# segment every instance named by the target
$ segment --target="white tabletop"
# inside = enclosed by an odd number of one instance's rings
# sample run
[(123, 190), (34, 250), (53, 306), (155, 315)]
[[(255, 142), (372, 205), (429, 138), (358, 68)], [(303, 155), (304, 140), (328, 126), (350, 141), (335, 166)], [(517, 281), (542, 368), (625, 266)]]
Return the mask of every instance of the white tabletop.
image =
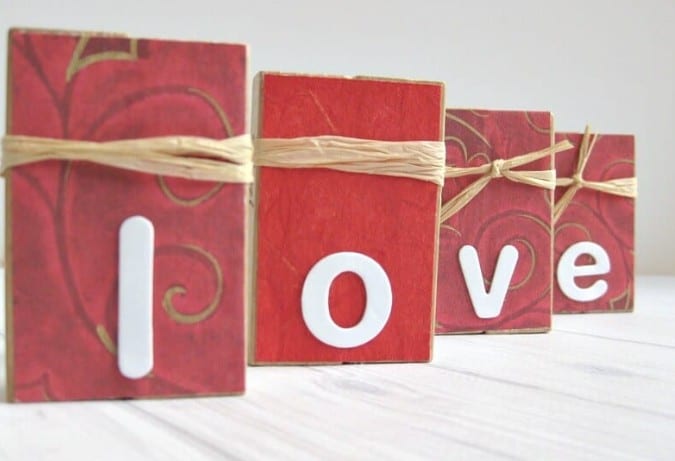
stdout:
[[(94, 460), (309, 459), (614, 459), (675, 459), (675, 277), (643, 277), (638, 279), (636, 312), (632, 314), (598, 314), (554, 317), (554, 330), (550, 334), (450, 336), (436, 338), (434, 362), (427, 364), (361, 365), (312, 367), (249, 367), (245, 397), (72, 403), (14, 404), (0, 403), (0, 460), (90, 459)], [(0, 348), (1, 392), (4, 396), (4, 343)]]

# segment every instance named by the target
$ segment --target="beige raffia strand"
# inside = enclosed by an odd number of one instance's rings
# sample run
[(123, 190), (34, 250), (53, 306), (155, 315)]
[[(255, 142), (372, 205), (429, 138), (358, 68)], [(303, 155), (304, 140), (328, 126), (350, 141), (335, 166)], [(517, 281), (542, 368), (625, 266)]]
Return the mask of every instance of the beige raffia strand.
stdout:
[(589, 126), (587, 124), (580, 147), (576, 171), (571, 178), (558, 178), (557, 185), (562, 187), (569, 186), (567, 190), (554, 206), (554, 213), (553, 218), (555, 224), (572, 200), (577, 191), (582, 188), (587, 188), (596, 191), (624, 197), (633, 198), (637, 197), (637, 180), (635, 177), (627, 178), (621, 178), (604, 181), (588, 181), (583, 178), (583, 173), (598, 138), (596, 134), (591, 135)]
[(555, 170), (543, 170), (539, 171), (517, 170), (512, 169), (535, 161), (555, 153), (569, 149), (574, 146), (568, 141), (563, 141), (543, 149), (507, 159), (498, 159), (480, 166), (472, 167), (455, 167), (449, 166), (445, 168), (445, 178), (454, 178), (472, 175), (483, 175), (472, 183), (441, 207), (440, 220), (442, 224), (469, 203), (493, 179), (502, 177), (514, 182), (553, 190), (556, 184)]
[(287, 168), (325, 168), (348, 172), (404, 177), (427, 181), (442, 186), (445, 157), (445, 147), (443, 142), (425, 141), (401, 141), (391, 142), (335, 136), (317, 136), (319, 137), (277, 138), (265, 138), (254, 140), (255, 151), (254, 156), (254, 165), (261, 166)]
[(159, 175), (181, 177), (191, 179), (238, 183), (248, 183), (253, 181), (252, 162), (252, 146), (249, 134), (220, 140), (188, 136), (172, 136), (101, 142), (95, 142), (12, 135), (8, 135), (2, 139), (3, 155), (0, 171), (3, 175), (7, 170), (16, 166), (49, 160), (87, 161), (118, 168)]

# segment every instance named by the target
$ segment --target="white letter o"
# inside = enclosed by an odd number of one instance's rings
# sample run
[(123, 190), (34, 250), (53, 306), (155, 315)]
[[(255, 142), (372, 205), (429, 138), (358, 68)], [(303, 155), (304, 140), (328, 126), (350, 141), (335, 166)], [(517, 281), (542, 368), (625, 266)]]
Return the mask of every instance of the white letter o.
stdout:
[[(350, 348), (362, 345), (373, 339), (382, 331), (390, 316), (392, 304), (392, 291), (389, 279), (382, 266), (373, 259), (360, 253), (352, 252), (339, 252), (327, 256), (318, 261), (309, 272), (304, 283), (302, 293), (302, 315), (305, 323), (310, 331), (319, 341), (337, 348)], [(353, 272), (362, 279), (366, 293), (366, 303), (363, 316), (357, 324), (347, 329), (336, 324), (331, 317), (329, 307), (329, 295), (331, 284), (337, 276), (345, 272)]]

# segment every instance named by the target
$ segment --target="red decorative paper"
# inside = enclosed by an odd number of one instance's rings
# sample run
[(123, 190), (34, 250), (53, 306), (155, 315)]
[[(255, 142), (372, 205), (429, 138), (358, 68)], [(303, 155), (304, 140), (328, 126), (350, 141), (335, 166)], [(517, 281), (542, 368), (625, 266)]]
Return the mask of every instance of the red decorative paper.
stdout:
[[(436, 333), (542, 331), (549, 330), (551, 321), (551, 281), (552, 191), (513, 182), (505, 178), (495, 178), (460, 211), (441, 224), (440, 236)], [(499, 158), (507, 159), (552, 146), (552, 115), (546, 112), (462, 110), (447, 109), (445, 134), (448, 165), (459, 167), (479, 166)], [(519, 258), (500, 315), (492, 319), (481, 319), (475, 313), (459, 263), (458, 252), (463, 245), (471, 245), (476, 248), (486, 286), (488, 290), (501, 248), (509, 244), (517, 247)], [(446, 179), (442, 197), (444, 204), (481, 176), (465, 176)], [(552, 170), (552, 159), (548, 157), (517, 168), (523, 170)]]
[[(600, 278), (608, 283), (607, 293), (596, 301), (580, 302), (567, 298), (555, 282), (553, 313), (581, 313), (585, 312), (632, 311), (634, 298), (634, 224), (635, 200), (583, 188), (578, 190), (556, 224), (554, 258), (556, 266), (562, 253), (575, 243), (582, 241), (589, 241), (599, 244), (609, 255), (611, 270), (608, 274), (576, 278), (578, 286), (588, 286)], [(635, 176), (634, 157), (634, 137), (630, 135), (598, 135), (582, 175), (587, 181), (605, 181), (618, 178), (630, 178)], [(576, 169), (582, 133), (556, 133), (556, 141), (567, 139), (575, 145), (576, 149), (556, 154), (556, 169), (559, 177), (572, 177)], [(556, 199), (563, 195), (566, 188), (556, 189)], [(593, 263), (588, 255), (589, 261), (577, 261), (578, 264)]]
[[(261, 167), (258, 174), (257, 193), (257, 269), (255, 273), (255, 315), (252, 323), (254, 340), (251, 360), (256, 363), (322, 363), (400, 361), (427, 361), (431, 358), (432, 318), (434, 299), (439, 187), (429, 182), (405, 178), (341, 172), (327, 169), (296, 169)], [(443, 88), (441, 84), (359, 78), (320, 77), (262, 74), (260, 80), (258, 138), (289, 138), (307, 136), (334, 135), (387, 141), (442, 140)], [(325, 256), (342, 251), (360, 252), (376, 260), (384, 269), (390, 280), (393, 293), (392, 314), (382, 332), (368, 343), (354, 348), (341, 349), (326, 345), (315, 338), (307, 328), (301, 315), (301, 294), (304, 280), (312, 266)], [(338, 277), (332, 285), (329, 305), (333, 319), (344, 328), (360, 321), (364, 309), (365, 292), (359, 277), (348, 273)]]
[[(8, 173), (9, 238), (7, 300), (8, 322), (9, 398), (18, 401), (60, 400), (240, 393), (244, 390), (244, 255), (246, 186), (166, 178), (81, 162), (50, 161), (17, 167)], [(169, 135), (193, 135), (221, 138), (245, 132), (245, 46), (210, 44), (71, 34), (58, 34), (14, 30), (10, 35), (8, 132), (12, 134), (99, 141)], [(154, 367), (148, 378), (126, 380), (118, 371), (116, 354), (118, 229), (125, 218), (138, 214), (148, 217), (155, 227), (154, 324)]]

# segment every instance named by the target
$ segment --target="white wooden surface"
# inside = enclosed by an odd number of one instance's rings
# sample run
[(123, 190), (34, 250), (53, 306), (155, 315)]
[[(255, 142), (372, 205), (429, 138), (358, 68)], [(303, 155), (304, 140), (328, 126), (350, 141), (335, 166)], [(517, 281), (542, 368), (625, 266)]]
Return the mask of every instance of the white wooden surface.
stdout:
[[(675, 459), (675, 277), (648, 277), (638, 279), (638, 304), (635, 314), (556, 316), (553, 332), (543, 335), (437, 337), (432, 364), (249, 368), (247, 393), (244, 397), (78, 403), (14, 404), (0, 403), (0, 459), (48, 460), (53, 459), (131, 460), (282, 459), (617, 459)], [(4, 344), (0, 356), (4, 394)]]

